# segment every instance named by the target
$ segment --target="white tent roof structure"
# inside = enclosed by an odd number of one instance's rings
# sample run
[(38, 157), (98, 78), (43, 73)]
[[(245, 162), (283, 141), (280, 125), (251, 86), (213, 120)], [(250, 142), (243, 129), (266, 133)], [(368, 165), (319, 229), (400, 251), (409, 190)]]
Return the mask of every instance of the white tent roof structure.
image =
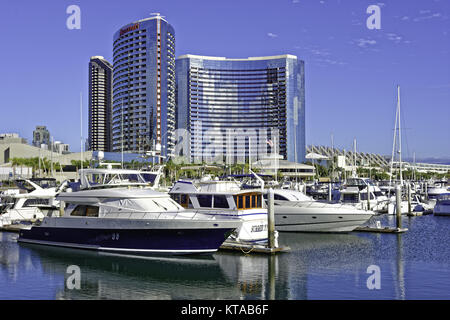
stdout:
[(330, 160), (330, 158), (319, 154), (318, 153), (310, 152), (312, 153), (308, 153), (305, 158), (307, 159), (320, 160)]

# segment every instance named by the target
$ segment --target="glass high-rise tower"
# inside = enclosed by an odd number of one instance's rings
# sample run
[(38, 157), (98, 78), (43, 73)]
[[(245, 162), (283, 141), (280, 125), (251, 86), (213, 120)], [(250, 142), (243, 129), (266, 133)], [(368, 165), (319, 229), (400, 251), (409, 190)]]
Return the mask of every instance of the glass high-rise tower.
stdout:
[(175, 33), (174, 28), (159, 14), (149, 18), (140, 20), (126, 25), (114, 34), (113, 55), (113, 103), (112, 126), (112, 150), (119, 153), (122, 149), (127, 152), (141, 152), (160, 149), (161, 155), (166, 156), (170, 153), (174, 145), (173, 134), (175, 127)]
[[(305, 162), (305, 103), (304, 62), (291, 55), (285, 55), (262, 57), (252, 57), (245, 59), (230, 59), (222, 57), (211, 57), (191, 55), (183, 55), (176, 59), (177, 99), (177, 128), (186, 129), (190, 134), (189, 156), (194, 161), (222, 160), (236, 162), (236, 158), (257, 160), (274, 153), (289, 161)], [(224, 159), (217, 159), (216, 154), (222, 155)]]

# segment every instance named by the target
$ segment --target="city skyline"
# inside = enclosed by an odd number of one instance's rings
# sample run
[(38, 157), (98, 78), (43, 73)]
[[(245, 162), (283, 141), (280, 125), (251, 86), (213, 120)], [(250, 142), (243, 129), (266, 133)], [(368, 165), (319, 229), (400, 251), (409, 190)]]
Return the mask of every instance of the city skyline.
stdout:
[[(444, 1), (419, 1), (405, 5), (393, 2), (357, 1), (308, 1), (294, 0), (272, 3), (259, 1), (216, 3), (197, 1), (187, 3), (179, 1), (148, 3), (142, 0), (129, 3), (106, 1), (62, 1), (56, 4), (41, 5), (31, 1), (19, 1), (5, 5), (0, 14), (0, 27), (5, 50), (0, 53), (2, 72), (0, 97), (2, 102), (1, 132), (16, 132), (31, 142), (35, 125), (45, 125), (55, 138), (69, 144), (72, 151), (79, 151), (80, 139), (80, 91), (83, 97), (83, 139), (88, 138), (88, 75), (85, 67), (91, 56), (100, 55), (112, 63), (113, 34), (128, 22), (148, 18), (152, 12), (160, 12), (174, 27), (177, 33), (176, 57), (186, 54), (235, 58), (292, 54), (305, 61), (306, 145), (329, 145), (350, 150), (356, 137), (358, 150), (387, 155), (391, 154), (396, 102), (396, 84), (401, 86), (403, 141), (403, 156), (408, 157), (450, 157), (449, 101), (450, 97), (450, 42), (448, 38), (450, 5)], [(69, 30), (65, 24), (69, 16), (65, 10), (73, 3), (81, 8), (81, 30)], [(381, 10), (381, 30), (367, 29), (366, 22), (370, 15), (366, 11), (370, 5), (377, 5)]]

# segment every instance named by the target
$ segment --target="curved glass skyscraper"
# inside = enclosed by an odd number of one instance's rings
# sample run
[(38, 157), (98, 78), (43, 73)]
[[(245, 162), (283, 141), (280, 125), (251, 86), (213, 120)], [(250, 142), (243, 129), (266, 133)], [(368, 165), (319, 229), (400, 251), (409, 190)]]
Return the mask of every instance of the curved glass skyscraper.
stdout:
[(173, 132), (175, 128), (175, 33), (173, 27), (164, 19), (160, 15), (134, 22), (124, 26), (114, 34), (113, 57), (113, 84), (112, 147), (115, 152), (125, 151), (136, 152), (155, 150), (155, 147), (160, 146), (162, 155), (168, 155), (174, 144), (173, 139)]
[(229, 59), (221, 57), (210, 57), (190, 55), (182, 55), (176, 61), (177, 101), (177, 128), (186, 129), (190, 134), (189, 157), (193, 160), (209, 162), (222, 160), (234, 162), (240, 158), (254, 161), (274, 152), (288, 161), (305, 162), (305, 105), (304, 62), (291, 55), (286, 55), (263, 57), (253, 57), (245, 59)]

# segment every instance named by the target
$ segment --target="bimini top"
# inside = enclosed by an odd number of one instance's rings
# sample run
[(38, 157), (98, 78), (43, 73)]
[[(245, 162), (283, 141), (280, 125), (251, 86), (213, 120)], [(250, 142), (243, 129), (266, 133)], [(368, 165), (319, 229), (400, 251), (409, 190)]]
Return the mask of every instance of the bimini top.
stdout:
[(145, 179), (142, 174), (146, 172), (136, 170), (116, 169), (80, 169), (80, 178), (81, 182), (80, 189), (92, 189), (105, 188), (129, 186), (151, 186), (150, 182)]

